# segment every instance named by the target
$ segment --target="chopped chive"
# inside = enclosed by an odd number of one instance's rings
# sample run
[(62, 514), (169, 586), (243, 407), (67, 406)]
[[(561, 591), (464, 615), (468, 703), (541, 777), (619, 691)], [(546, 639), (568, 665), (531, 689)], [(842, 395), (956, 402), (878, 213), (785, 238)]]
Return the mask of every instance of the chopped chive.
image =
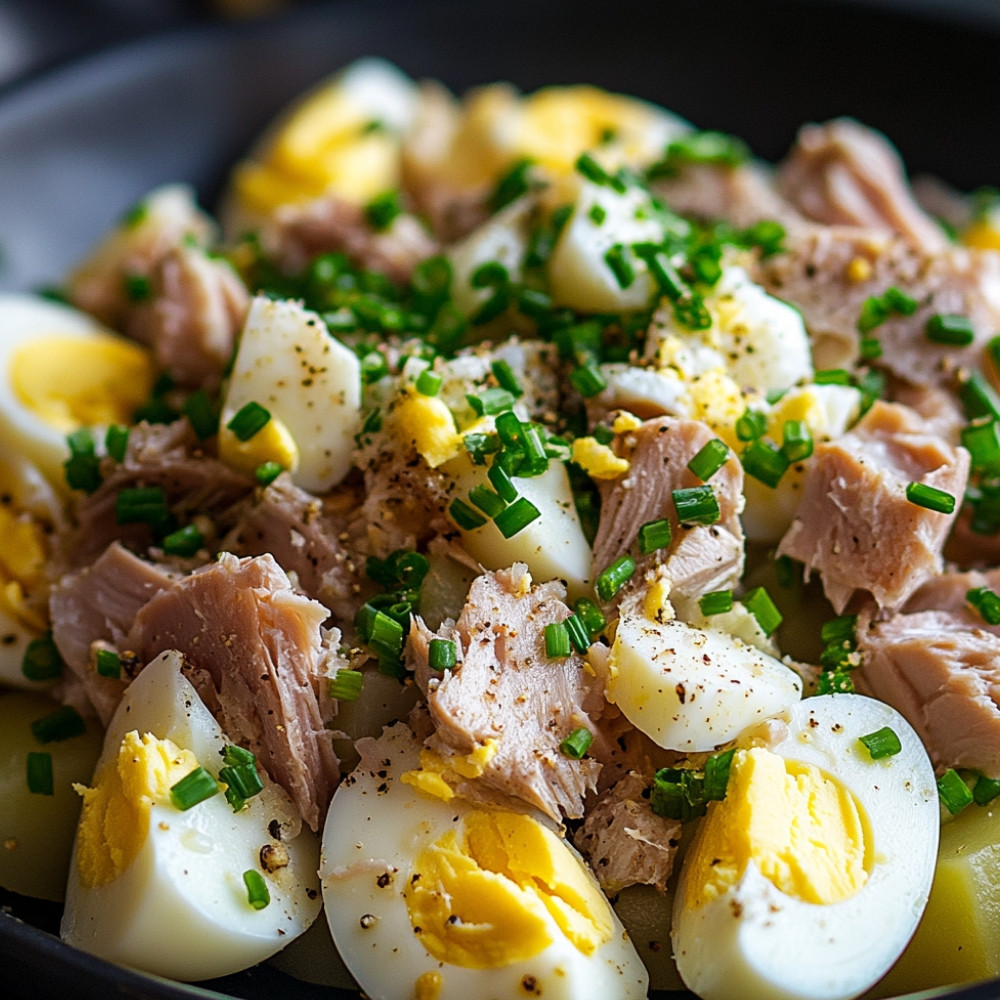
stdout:
[(864, 300), (856, 326), (860, 334), (867, 334), (882, 324), (888, 318), (889, 309), (883, 298), (878, 296), (873, 296)]
[(770, 637), (782, 622), (783, 617), (771, 598), (763, 586), (758, 586), (747, 593), (743, 598), (743, 604), (753, 615), (764, 634)]
[(594, 203), (589, 210), (588, 216), (593, 223), (598, 226), (602, 225), (606, 218), (607, 212), (600, 204)]
[(221, 752), (224, 764), (228, 766), (236, 766), (250, 764), (256, 765), (256, 757), (253, 752), (236, 744), (227, 744)]
[(777, 486), (791, 463), (786, 454), (761, 438), (757, 438), (746, 445), (740, 456), (741, 462), (746, 473), (773, 489)]
[(855, 689), (852, 679), (848, 673), (840, 670), (821, 672), (818, 679), (815, 694), (854, 693)]
[(1000, 471), (1000, 422), (992, 420), (971, 423), (961, 428), (960, 435), (961, 444), (969, 451), (972, 469), (976, 471)]
[(707, 617), (731, 611), (734, 603), (732, 590), (727, 589), (705, 593), (699, 600), (699, 608), (702, 614)]
[(995, 368), (1000, 368), (1000, 334), (991, 338), (986, 345), (986, 349)]
[(525, 497), (521, 496), (494, 517), (494, 522), (504, 537), (509, 539), (517, 534), (525, 527), (539, 517), (541, 513), (536, 506)]
[(110, 424), (107, 429), (105, 435), (105, 447), (108, 455), (121, 464), (125, 456), (130, 432), (127, 426), (116, 424)]
[(883, 301), (894, 311), (903, 315), (909, 316), (914, 314), (918, 307), (918, 303), (915, 298), (905, 293), (895, 286), (889, 286), (883, 294)]
[(787, 420), (783, 426), (783, 441), (781, 451), (791, 463), (802, 461), (810, 456), (814, 449), (814, 443), (811, 431), (807, 423), (802, 420)]
[(234, 812), (239, 812), (244, 806), (248, 800), (261, 792), (264, 786), (256, 767), (255, 762), (251, 761), (232, 764), (228, 764), (219, 770), (219, 780), (227, 786), (224, 793), (227, 800)]
[(268, 906), (270, 902), (270, 894), (266, 883), (262, 875), (254, 869), (248, 869), (243, 874), (243, 879), (247, 894), (247, 902), (254, 910), (260, 910)]
[(457, 658), (457, 651), (454, 639), (432, 638), (429, 643), (428, 662), (431, 669), (439, 671), (452, 669), (456, 666)]
[(71, 738), (86, 732), (86, 724), (80, 714), (72, 705), (67, 704), (46, 715), (32, 721), (30, 727), (33, 735), (40, 743), (56, 742)]
[(779, 586), (787, 589), (801, 585), (803, 578), (803, 563), (786, 555), (781, 555), (774, 559), (775, 574)]
[(128, 301), (132, 303), (140, 303), (149, 301), (152, 296), (152, 283), (149, 276), (136, 273), (128, 273), (123, 276), (123, 291)]
[(523, 395), (523, 390), (516, 374), (508, 361), (504, 359), (496, 359), (491, 364), (491, 370), (499, 386), (516, 398)]
[(182, 412), (187, 418), (199, 440), (204, 440), (216, 434), (218, 430), (219, 415), (209, 396), (204, 389), (199, 389), (186, 400), (182, 407)]
[(218, 793), (219, 789), (217, 781), (205, 768), (198, 766), (177, 782), (170, 789), (170, 799), (174, 806), (181, 811), (185, 811)]
[(160, 487), (128, 487), (120, 490), (115, 498), (115, 513), (118, 524), (144, 523), (156, 528), (161, 528), (169, 522), (170, 514), (164, 490)]
[(574, 609), (577, 616), (584, 624), (591, 639), (600, 634), (608, 622), (605, 616), (593, 601), (585, 597), (581, 597), (575, 602)]
[(690, 769), (664, 767), (656, 772), (650, 794), (650, 806), (654, 814), (683, 822), (687, 822), (705, 813), (706, 807), (703, 773)]
[(263, 429), (271, 419), (271, 414), (267, 409), (254, 400), (245, 404), (229, 421), (226, 426), (242, 442), (248, 441)]
[(51, 753), (29, 751), (26, 758), (26, 778), (29, 791), (34, 794), (49, 795), (54, 795), (54, 783), (53, 762)]
[(721, 514), (717, 498), (713, 488), (707, 485), (676, 489), (672, 491), (672, 498), (679, 521), (683, 524), (692, 523), (711, 524), (720, 520)]
[(729, 454), (729, 449), (720, 439), (714, 438), (705, 444), (688, 462), (687, 467), (691, 472), (705, 483), (725, 464)]
[(401, 623), (384, 611), (376, 610), (370, 621), (370, 628), (365, 639), (367, 645), (378, 654), (389, 657), (398, 657), (402, 652), (405, 636), (405, 629)]
[(570, 640), (574, 648), (579, 652), (583, 653), (587, 651), (591, 644), (589, 631), (583, 621), (576, 614), (572, 614), (564, 620), (563, 624), (565, 625)]
[(96, 673), (100, 676), (112, 678), (120, 678), (122, 666), (120, 655), (112, 650), (102, 649), (97, 649), (95, 656), (95, 667)]
[(827, 369), (815, 372), (813, 380), (815, 385), (851, 385), (851, 380), (850, 373), (843, 369)]
[(569, 758), (579, 760), (585, 755), (593, 740), (593, 735), (588, 729), (581, 727), (571, 732), (559, 745), (560, 752)]
[(572, 647), (569, 632), (564, 622), (555, 622), (546, 624), (544, 631), (545, 652), (548, 659), (563, 659), (571, 655)]
[(877, 760), (894, 756), (900, 753), (902, 748), (901, 743), (897, 735), (890, 727), (886, 726), (874, 732), (859, 737), (859, 741), (866, 747), (872, 760)]
[(328, 690), (330, 697), (340, 701), (350, 702), (359, 700), (363, 686), (363, 672), (345, 668), (340, 668), (329, 681)]
[(495, 428), (498, 436), (503, 445), (510, 447), (515, 446), (519, 447), (523, 437), (523, 426), (519, 417), (513, 411), (509, 410), (499, 414), (495, 421)]
[(860, 339), (859, 346), (859, 354), (861, 359), (868, 361), (875, 360), (882, 357), (883, 351), (882, 344), (876, 337), (865, 336)]
[[(539, 290), (530, 288), (519, 288), (517, 295), (517, 308), (523, 314), (540, 321), (548, 317), (553, 305), (551, 296)], [(519, 391), (514, 395), (520, 395)]]
[(974, 801), (980, 805), (986, 805), (994, 799), (1000, 796), (1000, 780), (996, 779), (990, 778), (985, 775), (980, 774), (977, 779), (972, 791)]
[(985, 586), (968, 590), (966, 594), (966, 600), (979, 614), (983, 621), (990, 625), (1000, 625), (1000, 595)]
[(259, 464), (254, 471), (254, 479), (260, 486), (265, 487), (271, 485), (285, 468), (278, 462), (274, 461), (266, 461)]
[(492, 387), (475, 394), (467, 394), (466, 398), (470, 406), (478, 416), (496, 415), (511, 409), (514, 403), (514, 396), (507, 390), (501, 387)]
[(63, 465), (65, 479), (71, 489), (92, 493), (101, 485), (100, 461), (96, 454), (96, 447), (92, 433), (89, 428), (82, 428), (68, 435), (66, 439), (70, 455)]
[(735, 746), (725, 751), (709, 756), (705, 761), (704, 795), (706, 800), (721, 800), (725, 798), (727, 789), (732, 759), (735, 753)]
[(640, 551), (644, 556), (670, 545), (672, 536), (670, 521), (666, 519), (659, 519), (647, 522), (640, 527), (637, 535), (637, 539)]
[(478, 484), (469, 491), (468, 497), (471, 503), (490, 518), (494, 518), (508, 506), (507, 502), (487, 486), (483, 484)]
[(530, 173), (533, 162), (529, 157), (518, 159), (511, 167), (498, 181), (487, 202), (490, 213), (495, 214), (529, 191), (531, 186)]
[(49, 631), (30, 641), (26, 647), (21, 666), (22, 673), (28, 680), (39, 681), (49, 680), (57, 678), (62, 674), (64, 667), (64, 662), (52, 637), (53, 632)]
[(907, 485), (905, 493), (907, 500), (916, 505), (940, 513), (950, 514), (955, 510), (956, 500), (954, 496), (948, 492), (924, 483), (912, 482)]
[(966, 414), (971, 421), (981, 417), (989, 417), (995, 420), (1000, 420), (1000, 397), (983, 375), (977, 371), (970, 371), (958, 386), (958, 393)]
[(747, 442), (755, 440), (763, 436), (766, 429), (767, 418), (764, 414), (756, 410), (746, 409), (742, 415), (737, 419), (735, 427), (738, 439)]
[(635, 270), (626, 253), (626, 248), (619, 243), (611, 246), (605, 253), (603, 257), (605, 263), (611, 271), (619, 287), (624, 290), (630, 287), (635, 279)]
[(386, 230), (402, 212), (398, 191), (392, 190), (378, 195), (365, 205), (364, 210), (366, 218), (373, 229), (380, 231)]
[(611, 185), (613, 181), (612, 177), (597, 161), (591, 154), (584, 152), (578, 158), (575, 164), (576, 171), (593, 183), (600, 185)]
[(165, 554), (186, 557), (195, 555), (204, 546), (204, 536), (200, 529), (194, 524), (189, 524), (169, 534), (163, 538), (161, 545)]
[(502, 447), (499, 438), (496, 434), (488, 433), (473, 432), (463, 436), (463, 444), (475, 465), (485, 465), (486, 455), (496, 453)]
[(968, 317), (954, 314), (935, 314), (928, 319), (925, 328), (925, 333), (928, 339), (937, 344), (963, 347), (973, 343), (975, 336), (975, 330)]
[(823, 623), (820, 633), (822, 642), (826, 645), (854, 641), (857, 622), (857, 614), (837, 616)]
[(380, 351), (370, 351), (361, 357), (360, 363), (362, 378), (365, 384), (369, 385), (378, 381), (389, 372), (388, 360)]
[(443, 377), (429, 368), (425, 368), (418, 376), (415, 381), (415, 387), (417, 392), (423, 396), (432, 397), (437, 396), (441, 388), (443, 381)]
[(597, 593), (601, 600), (606, 602), (612, 600), (634, 573), (636, 568), (634, 560), (626, 554), (617, 559), (598, 576), (595, 584)]
[(974, 801), (974, 797), (967, 784), (954, 768), (948, 768), (937, 780), (937, 786), (941, 802), (952, 815), (956, 815)]
[(590, 398), (602, 392), (607, 386), (606, 380), (596, 364), (589, 362), (578, 367), (571, 372), (569, 377), (572, 384), (584, 398)]
[(493, 462), (487, 472), (487, 476), (500, 498), (507, 503), (511, 503), (518, 498), (517, 488), (509, 475), (502, 465)]
[(470, 506), (458, 497), (451, 501), (448, 510), (451, 518), (462, 530), (471, 530), (481, 527), (486, 523), (486, 519)]

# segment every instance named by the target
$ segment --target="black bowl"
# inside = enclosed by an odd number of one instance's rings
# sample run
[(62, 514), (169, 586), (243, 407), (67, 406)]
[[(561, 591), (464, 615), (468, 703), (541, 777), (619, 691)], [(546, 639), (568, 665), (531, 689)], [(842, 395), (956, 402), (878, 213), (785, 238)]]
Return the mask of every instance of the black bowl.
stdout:
[[(0, 290), (23, 290), (56, 283), (120, 214), (157, 184), (181, 179), (194, 185), (205, 205), (212, 206), (230, 165), (278, 109), (308, 85), (360, 55), (383, 55), (414, 76), (435, 76), (455, 89), (506, 78), (527, 90), (549, 83), (587, 82), (661, 102), (698, 126), (738, 133), (765, 159), (782, 156), (802, 122), (849, 114), (883, 130), (896, 144), (912, 172), (932, 172), (964, 190), (1000, 183), (1000, 133), (994, 116), (1000, 91), (1000, 13), (991, 2), (897, 4), (808, 0), (509, 0), (503, 3), (473, 3), (468, 0), (352, 0), (308, 5), (277, 21), (198, 26), (126, 44), (34, 79), (0, 96)], [(116, 968), (66, 946), (55, 937), (58, 907), (0, 894), (0, 950), (4, 996), (162, 1000), (215, 996), (331, 1000), (352, 995), (290, 979), (268, 966), (193, 988)], [(957, 1000), (998, 1000), (1000, 980), (948, 993)]]

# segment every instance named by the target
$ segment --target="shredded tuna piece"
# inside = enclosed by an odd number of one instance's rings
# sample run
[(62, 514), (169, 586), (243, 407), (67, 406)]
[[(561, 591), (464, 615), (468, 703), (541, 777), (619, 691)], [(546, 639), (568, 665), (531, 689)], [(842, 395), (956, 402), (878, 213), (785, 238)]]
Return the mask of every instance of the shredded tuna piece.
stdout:
[(932, 253), (941, 251), (947, 243), (944, 231), (923, 212), (910, 192), (899, 155), (883, 135), (850, 119), (837, 119), (820, 125), (808, 125), (802, 128), (789, 155), (779, 169), (777, 176), (779, 191), (809, 219), (829, 225), (852, 225), (899, 234), (916, 248)]
[[(457, 793), (474, 800), (527, 803), (556, 819), (582, 817), (584, 795), (595, 788), (600, 766), (593, 758), (572, 759), (559, 752), (560, 742), (578, 727), (596, 729), (583, 704), (594, 682), (585, 671), (582, 657), (576, 653), (562, 660), (550, 660), (545, 655), (544, 626), (570, 616), (561, 583), (532, 584), (525, 566), (516, 563), (512, 569), (483, 574), (474, 581), (466, 604), (454, 628), (443, 633), (458, 641), (460, 662), (456, 668), (440, 674), (432, 673), (427, 662), (429, 641), (435, 637), (418, 617), (411, 628), (406, 655), (426, 696), (434, 733), (426, 742), (456, 774), (449, 782)], [(459, 773), (459, 767), (468, 774), (469, 755), (476, 755), (482, 772), (470, 778)]]
[[(688, 596), (698, 596), (708, 591), (733, 587), (738, 582), (743, 566), (743, 534), (739, 517), (743, 503), (743, 468), (732, 454), (710, 482), (720, 509), (720, 519), (714, 524), (680, 525), (672, 497), (672, 490), (704, 485), (686, 466), (690, 460), (714, 435), (707, 425), (697, 421), (664, 417), (644, 422), (637, 430), (627, 433), (619, 443), (620, 452), (631, 462), (627, 474), (602, 486), (601, 516), (593, 547), (594, 554), (592, 575), (598, 575), (624, 553), (631, 551), (639, 568), (662, 562), (674, 590)], [(636, 543), (639, 528), (645, 523), (663, 518), (670, 520), (673, 536), (670, 546), (647, 557), (639, 556)]]
[(898, 609), (924, 581), (942, 570), (941, 549), (956, 515), (933, 511), (910, 502), (904, 493), (909, 482), (920, 482), (961, 499), (969, 467), (969, 454), (929, 432), (916, 414), (901, 405), (876, 402), (859, 423), (838, 441), (819, 444), (806, 468), (801, 500), (792, 523), (779, 545), (779, 554), (796, 558), (821, 575), (825, 594), (839, 614), (843, 611), (856, 591), (868, 591), (882, 609)]
[(588, 861), (604, 891), (612, 895), (633, 884), (652, 885), (663, 891), (671, 875), (682, 826), (681, 822), (657, 816), (650, 808), (649, 789), (652, 781), (635, 772), (629, 772), (599, 797), (594, 805), (588, 809), (586, 819), (574, 837), (574, 844)]

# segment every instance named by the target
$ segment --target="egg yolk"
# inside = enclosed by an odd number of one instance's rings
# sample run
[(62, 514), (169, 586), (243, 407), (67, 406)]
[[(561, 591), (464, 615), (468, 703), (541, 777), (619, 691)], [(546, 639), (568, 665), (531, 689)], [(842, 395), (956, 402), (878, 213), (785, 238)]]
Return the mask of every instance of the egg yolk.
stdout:
[(264, 463), (275, 462), (284, 470), (295, 471), (299, 462), (298, 447), (287, 426), (273, 414), (263, 428), (244, 442), (226, 426), (220, 428), (218, 442), (219, 457), (227, 465), (250, 476), (254, 475), (256, 469)]
[(454, 417), (442, 398), (422, 395), (415, 390), (407, 389), (401, 396), (391, 412), (390, 419), (392, 432), (399, 438), (413, 443), (416, 450), (425, 460), (431, 468), (436, 468), (458, 455), (463, 449), (463, 439), (456, 427)]
[(98, 335), (83, 337), (40, 336), (22, 345), (12, 354), (8, 366), (10, 383), (20, 403), (56, 430), (71, 431), (83, 425), (129, 424), (134, 412), (150, 396), (154, 375), (152, 360), (148, 352), (138, 345), (110, 335)]
[(96, 776), (93, 788), (74, 786), (83, 799), (77, 838), (77, 862), (80, 881), (84, 888), (106, 885), (123, 873), (136, 858), (148, 834), (151, 806), (155, 803), (168, 803), (171, 786), (197, 767), (197, 760), (191, 751), (179, 748), (169, 740), (132, 731), (125, 735), (115, 757), (103, 766)]
[(586, 470), (591, 477), (598, 479), (614, 479), (626, 473), (630, 467), (629, 461), (616, 455), (610, 446), (602, 444), (592, 437), (579, 437), (574, 440), (572, 447), (572, 460)]
[(535, 820), (524, 815), (477, 810), (467, 815), (463, 831), (451, 830), (418, 854), (404, 895), (411, 923), (427, 951), (440, 961), (471, 968), (498, 968), (536, 955), (552, 942), (552, 924), (583, 954), (590, 955), (613, 935), (613, 917), (602, 893), (561, 839)]
[(867, 879), (870, 868), (865, 819), (860, 805), (847, 788), (812, 765), (788, 760), (761, 747), (734, 753), (725, 800), (711, 803), (685, 861), (686, 877), (693, 889), (688, 898), (689, 908), (698, 909), (737, 883), (751, 861), (782, 893), (808, 903), (827, 904), (846, 899), (859, 891)]

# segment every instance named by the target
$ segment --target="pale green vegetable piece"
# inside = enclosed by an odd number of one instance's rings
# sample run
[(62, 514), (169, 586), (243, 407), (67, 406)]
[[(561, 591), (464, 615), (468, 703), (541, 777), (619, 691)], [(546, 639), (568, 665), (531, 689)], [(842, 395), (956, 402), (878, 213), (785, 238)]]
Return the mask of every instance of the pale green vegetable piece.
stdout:
[[(72, 787), (74, 782), (89, 783), (104, 737), (98, 725), (90, 721), (86, 733), (65, 740), (41, 743), (32, 734), (31, 723), (59, 708), (51, 699), (36, 693), (13, 692), (0, 694), (0, 886), (23, 895), (58, 901), (63, 899), (74, 835), (82, 801)], [(28, 752), (51, 753), (54, 781), (54, 795), (35, 794), (29, 791), (26, 775), (26, 760)]]

